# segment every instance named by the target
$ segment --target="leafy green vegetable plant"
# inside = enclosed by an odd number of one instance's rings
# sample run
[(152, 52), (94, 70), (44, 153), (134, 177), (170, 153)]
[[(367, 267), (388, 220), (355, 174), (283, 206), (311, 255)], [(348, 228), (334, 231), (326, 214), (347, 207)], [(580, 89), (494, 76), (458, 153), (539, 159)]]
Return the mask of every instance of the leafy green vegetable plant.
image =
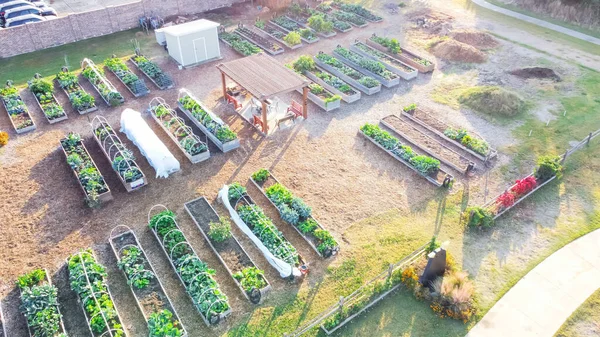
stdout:
[(124, 271), (127, 277), (128, 284), (133, 286), (138, 289), (145, 289), (155, 277), (154, 273), (146, 268), (145, 266), (147, 262), (143, 255), (141, 250), (137, 247), (133, 246), (122, 250), (121, 260), (117, 262), (118, 268)]
[(231, 224), (228, 220), (224, 218), (220, 218), (220, 222), (210, 222), (209, 225), (210, 229), (208, 235), (213, 241), (218, 242), (222, 242), (232, 237), (231, 228)]
[(269, 178), (270, 174), (268, 170), (263, 168), (261, 169), (260, 169), (252, 175), (252, 179), (256, 181), (258, 183), (262, 183), (266, 181)]
[(148, 328), (150, 333), (150, 337), (180, 337), (184, 335), (184, 331), (180, 327), (180, 323), (174, 320), (173, 315), (170, 311), (165, 309), (151, 314), (148, 321)]
[(232, 276), (241, 283), (240, 284), (245, 291), (249, 294), (254, 288), (259, 290), (267, 286), (267, 283), (264, 277), (264, 272), (256, 267), (248, 267), (236, 273)]
[(219, 141), (226, 143), (237, 139), (236, 133), (230, 130), (229, 126), (221, 122), (214, 120), (210, 115), (195, 99), (188, 95), (184, 95), (178, 101), (184, 109), (191, 113), (194, 118), (207, 128), (209, 132), (216, 136)]

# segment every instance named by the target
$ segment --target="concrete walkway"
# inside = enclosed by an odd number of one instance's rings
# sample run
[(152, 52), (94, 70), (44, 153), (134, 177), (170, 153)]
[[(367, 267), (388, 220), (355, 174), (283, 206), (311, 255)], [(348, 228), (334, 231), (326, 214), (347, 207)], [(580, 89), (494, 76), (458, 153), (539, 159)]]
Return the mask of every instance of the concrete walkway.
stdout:
[(600, 39), (588, 35), (577, 31), (573, 30), (554, 24), (535, 18), (522, 14), (491, 4), (484, 0), (470, 0), (480, 6), (502, 14), (516, 18), (539, 26), (559, 32), (600, 46)]
[(571, 314), (594, 292), (600, 287), (600, 230), (596, 230), (563, 247), (546, 259), (532, 270), (504, 295), (474, 328), (468, 333), (466, 337), (504, 337), (511, 336), (518, 337), (523, 336), (552, 337)]

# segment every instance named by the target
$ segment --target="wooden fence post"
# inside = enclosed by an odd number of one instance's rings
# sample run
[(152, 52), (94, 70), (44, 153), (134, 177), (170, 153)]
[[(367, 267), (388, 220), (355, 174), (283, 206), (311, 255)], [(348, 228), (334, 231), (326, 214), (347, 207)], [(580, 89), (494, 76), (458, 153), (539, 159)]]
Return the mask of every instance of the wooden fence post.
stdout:
[(592, 133), (590, 132), (588, 136), (588, 138), (586, 144), (588, 147), (590, 144), (590, 142), (592, 137)]
[(342, 296), (340, 296), (339, 307), (339, 311), (341, 315), (342, 311), (344, 303), (344, 297)]
[(388, 279), (390, 279), (392, 275), (393, 271), (394, 265), (390, 263), (389, 265), (388, 272)]

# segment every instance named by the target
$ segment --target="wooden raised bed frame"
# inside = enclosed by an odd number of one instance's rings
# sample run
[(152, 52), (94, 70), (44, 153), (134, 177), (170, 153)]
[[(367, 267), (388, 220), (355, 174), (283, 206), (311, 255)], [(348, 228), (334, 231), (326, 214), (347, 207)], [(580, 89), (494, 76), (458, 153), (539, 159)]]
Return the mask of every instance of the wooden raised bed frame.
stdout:
[[(162, 309), (165, 309), (171, 312), (173, 316), (172, 321), (179, 322), (179, 327), (183, 332), (182, 337), (187, 337), (188, 334), (179, 317), (159, 278), (138, 239), (134, 232), (128, 227), (123, 225), (119, 225), (112, 229), (109, 238), (109, 243), (118, 263), (121, 259), (120, 252), (127, 247), (136, 247), (140, 250), (146, 266), (148, 269), (154, 276), (147, 287), (152, 287), (152, 293), (147, 293), (146, 296), (157, 294), (160, 300), (163, 304)], [(147, 289), (141, 290), (135, 290), (133, 285), (129, 285), (129, 287), (137, 305), (145, 319), (148, 323), (151, 313), (147, 313), (141, 303), (144, 298), (143, 292), (148, 291)], [(112, 235), (117, 228), (122, 228), (127, 230), (117, 235)], [(129, 281), (124, 270), (123, 269), (123, 274), (126, 280)], [(123, 244), (123, 241), (129, 241), (130, 243)], [(126, 236), (130, 236), (131, 238), (127, 240)], [(154, 312), (160, 311), (159, 309)]]
[(54, 124), (64, 120), (67, 120), (68, 118), (66, 111), (64, 111), (64, 107), (62, 107), (56, 98), (53, 92), (52, 95), (54, 102), (55, 103), (62, 108), (63, 108), (63, 112), (64, 116), (53, 119), (49, 119), (44, 110), (38, 98), (33, 91), (30, 90), (31, 92), (34, 97), (36, 102), (46, 119), (50, 124)]
[(322, 33), (315, 30), (308, 25), (308, 23), (304, 23), (297, 20), (293, 18), (288, 15), (285, 15), (288, 19), (295, 22), (296, 23), (300, 26), (304, 28), (312, 30), (314, 33), (322, 37), (326, 38), (330, 38), (336, 36), (337, 34), (335, 31), (335, 30), (328, 34)]
[[(401, 54), (394, 54), (388, 51), (388, 49), (377, 43), (368, 38), (366, 41), (366, 45), (378, 50), (401, 62), (403, 62), (413, 67), (422, 73), (426, 73), (431, 72), (435, 69), (435, 64), (429, 60), (421, 56), (416, 53), (409, 50), (401, 47)], [(417, 58), (431, 62), (426, 66), (418, 62), (414, 61), (413, 58)]]
[[(276, 41), (281, 43), (287, 47), (292, 50), (297, 49), (303, 46), (303, 43), (301, 42), (298, 44), (293, 46), (289, 44), (282, 39), (276, 37), (265, 30), (255, 26), (253, 26), (257, 29), (270, 37)], [(269, 27), (269, 23), (267, 21), (265, 24), (265, 29), (268, 27), (273, 30), (276, 30), (282, 33), (285, 33), (286, 31), (281, 29), (281, 28), (271, 25), (271, 27)]]
[[(113, 92), (118, 93), (122, 98), (118, 100), (119, 104), (123, 104), (125, 100), (123, 96), (114, 86), (106, 76), (100, 73), (97, 66), (90, 60), (86, 58), (82, 62), (82, 71), (86, 68), (85, 64), (93, 69), (97, 76), (99, 80), (105, 83)], [(112, 106), (106, 97), (104, 97), (99, 89), (95, 83), (91, 79), (86, 78), (90, 84), (94, 87), (95, 90), (107, 105), (110, 107)]]
[[(98, 110), (98, 108), (94, 102), (94, 106), (89, 108), (85, 110), (79, 110), (74, 107), (73, 108), (81, 115), (96, 111)], [(63, 88), (58, 81), (59, 80), (55, 80), (55, 81), (57, 84), (69, 99), (70, 102), (70, 95), (67, 89)], [(79, 89), (85, 92), (85, 91), (78, 82), (76, 85), (78, 88)]]
[(428, 181), (438, 187), (443, 186), (443, 183), (446, 176), (449, 176), (451, 180), (454, 179), (452, 175), (446, 172), (441, 168), (435, 173), (435, 176), (428, 175), (424, 175), (408, 162), (403, 159), (392, 152), (388, 150), (378, 143), (372, 138), (365, 135), (363, 131), (359, 129), (358, 133), (367, 139), (384, 151), (397, 160), (402, 163), (415, 172), (420, 176), (424, 177)]
[[(346, 94), (334, 87), (330, 85), (323, 80), (319, 78), (310, 71), (305, 71), (304, 75), (311, 80), (320, 85), (331, 92), (340, 96), (345, 102), (349, 103), (353, 103), (361, 98), (361, 92), (351, 87), (355, 92), (355, 94), (351, 95)], [(317, 71), (328, 73), (333, 76), (336, 76), (321, 68), (317, 67)]]
[[(377, 80), (384, 86), (388, 88), (399, 85), (400, 81), (400, 76), (392, 71), (391, 73), (397, 77), (392, 79), (387, 79), (380, 75), (376, 74), (365, 68), (364, 68), (348, 59), (343, 56), (334, 50), (333, 54), (337, 59), (341, 61), (348, 66), (358, 71), (359, 72), (371, 77)], [(366, 59), (374, 61), (373, 59), (357, 53), (360, 56)], [(384, 62), (376, 61), (381, 63), (385, 66)]]
[[(140, 68), (139, 64), (135, 61), (135, 57), (139, 55), (135, 55), (129, 59), (136, 67), (139, 71), (143, 73), (155, 86), (161, 90), (165, 90), (169, 89), (174, 88), (175, 84), (173, 83), (167, 86), (161, 86), (157, 84), (155, 80), (151, 77), (141, 68)], [(138, 56), (142, 56), (144, 55), (140, 55)], [(166, 73), (165, 76), (167, 76)]]
[[(113, 329), (109, 329), (109, 324), (106, 325), (107, 330), (102, 334), (95, 334), (90, 326), (90, 322), (91, 318), (89, 317), (84, 304), (77, 293), (77, 300), (80, 306), (84, 313), (89, 331), (93, 337), (113, 337), (114, 335), (112, 331)], [(121, 317), (117, 309), (116, 303), (115, 303), (107, 281), (106, 282), (107, 277), (102, 277), (107, 290), (108, 295), (110, 299), (113, 304), (113, 308), (116, 314), (116, 319), (117, 317), (119, 322), (115, 323), (120, 325), (123, 332), (123, 336), (126, 337), (128, 336)], [(100, 264), (94, 252), (81, 251), (75, 254), (80, 255), (85, 254), (90, 254), (96, 262), (96, 263)], [(70, 274), (68, 269), (69, 261), (72, 256), (66, 258), (67, 271), (70, 276)], [(92, 292), (95, 299), (95, 292)], [(75, 291), (71, 289), (72, 292), (76, 292)], [(108, 323), (107, 321), (105, 318), (105, 322)]]
[[(245, 55), (234, 48), (232, 44), (231, 44), (223, 38), (222, 39), (221, 34), (219, 34), (219, 40), (222, 42), (233, 51), (239, 55), (243, 57), (249, 56), (250, 55)], [(265, 50), (262, 48), (257, 44), (251, 41), (247, 38), (236, 31), (232, 32), (226, 32), (229, 34), (236, 35), (240, 37), (240, 39), (245, 40), (245, 41), (254, 45), (258, 48), (262, 50)]]
[[(204, 161), (210, 158), (210, 151), (208, 148), (208, 144), (205, 143), (207, 146), (207, 150), (198, 154), (194, 155), (189, 154), (176, 138), (167, 128), (163, 123), (161, 119), (155, 115), (154, 111), (149, 107), (149, 112), (152, 117), (160, 126), (163, 130), (182, 152), (189, 161), (194, 164)], [(192, 129), (188, 126), (185, 123), (181, 118), (177, 116), (175, 111), (165, 104), (163, 99), (162, 101), (158, 100), (159, 104), (164, 104), (164, 106), (174, 113), (172, 118), (177, 118), (182, 125), (186, 130), (190, 136), (194, 136), (197, 141), (204, 143), (199, 139), (197, 135), (194, 134)], [(156, 97), (150, 102), (150, 107), (154, 101), (161, 97)]]
[[(110, 162), (114, 172), (116, 173), (127, 192), (131, 192), (140, 188), (148, 184), (147, 178), (137, 163), (133, 161), (134, 166), (139, 170), (142, 175), (142, 178), (132, 182), (128, 183), (124, 179), (120, 174), (118, 170), (113, 167), (112, 162), (113, 160), (110, 156), (101, 140), (97, 137), (96, 132), (97, 127), (94, 127), (94, 123), (97, 119), (100, 124), (104, 124), (112, 130), (113, 134), (108, 136), (107, 138), (114, 137), (119, 144), (124, 144), (122, 142), (112, 127), (108, 122), (103, 116), (96, 116), (92, 121), (92, 133), (95, 140), (101, 149), (105, 156)], [(120, 153), (122, 151), (116, 145), (115, 147), (117, 151), (116, 153)], [(113, 139), (113, 144), (118, 144), (114, 141)], [(123, 148), (126, 149), (124, 145)]]
[[(300, 231), (297, 227), (291, 224), (286, 222), (282, 220), (283, 222), (291, 226), (310, 246), (315, 252), (315, 253), (321, 257), (326, 258), (334, 256), (338, 253), (339, 249), (339, 245), (333, 249), (330, 256), (324, 256), (318, 251), (316, 242), (309, 237), (305, 234)], [(254, 185), (278, 212), (280, 215), (279, 210), (273, 201), (269, 199), (263, 187), (264, 183), (260, 183), (256, 182), (253, 178), (249, 179), (252, 181)], [(325, 230), (325, 229), (312, 215), (307, 218), (307, 220), (310, 219), (314, 220), (317, 225), (318, 229)], [(266, 180), (271, 179), (285, 187), (285, 185), (281, 184), (269, 170), (269, 176)]]
[[(293, 32), (279, 25), (272, 20), (271, 20), (268, 22), (277, 28), (285, 32)], [(313, 40), (309, 40), (301, 36), (301, 40), (305, 42), (306, 43), (311, 44), (316, 43), (320, 40), (319, 37), (317, 37)], [(297, 23), (293, 20), (289, 19), (287, 16), (283, 15), (283, 17), (287, 18), (288, 20), (292, 21), (298, 25), (299, 27), (303, 27)], [(315, 35), (317, 35), (315, 31), (311, 29)]]
[(2, 329), (0, 331), (0, 337), (7, 337), (5, 320), (1, 303), (0, 301), (0, 324), (2, 327)]
[(23, 102), (25, 109), (24, 107), (24, 112), (32, 123), (32, 125), (24, 128), (18, 129), (14, 123), (11, 115), (9, 111), (8, 110), (4, 97), (0, 97), (0, 99), (2, 102), (4, 107), (7, 112), (10, 121), (17, 134), (20, 134), (35, 130), (36, 128), (35, 122), (31, 116), (28, 109), (20, 95), (18, 95), (19, 99)]
[(244, 26), (242, 26), (235, 30), (235, 32), (249, 41), (253, 43), (261, 48), (268, 53), (272, 55), (276, 55), (280, 54), (284, 52), (284, 48), (278, 44), (271, 42), (274, 46), (279, 46), (280, 49), (276, 50), (277, 51), (272, 50), (266, 46), (265, 46), (257, 41), (248, 34), (240, 29), (241, 28), (245, 29), (258, 36), (268, 41), (268, 39), (249, 28)]
[[(163, 252), (166, 256), (171, 266), (175, 272), (185, 290), (193, 305), (196, 310), (200, 315), (204, 322), (207, 327), (211, 327), (211, 324), (202, 312), (199, 311), (194, 300), (188, 290), (183, 280), (177, 270), (172, 260), (170, 254), (166, 250), (164, 246), (162, 241), (155, 230), (151, 228), (151, 231), (158, 242)], [(172, 229), (172, 231), (176, 230), (180, 232), (184, 238), (188, 246), (194, 255), (198, 260), (203, 262), (198, 256), (198, 255), (189, 242), (189, 241), (177, 223), (175, 218), (172, 219), (175, 223), (176, 229)], [(229, 304), (229, 309), (224, 312), (219, 314), (219, 322), (231, 314), (232, 310)], [(169, 210), (168, 208), (161, 204), (157, 204), (151, 208), (148, 214), (148, 224), (150, 221), (152, 212), (154, 208), (159, 207)], [(212, 275), (208, 277), (212, 279)], [(219, 286), (216, 280), (215, 283)], [(220, 290), (220, 287), (217, 288)]]
[[(350, 46), (349, 50), (361, 55), (362, 56), (379, 62), (384, 65), (386, 69), (406, 80), (410, 80), (416, 78), (418, 74), (418, 70), (411, 66), (384, 53), (385, 57), (387, 57), (391, 63), (398, 63), (401, 65), (396, 66), (384, 61), (380, 58), (376, 56), (367, 53), (356, 46), (358, 43), (372, 49), (375, 51), (380, 52), (380, 51), (359, 41), (357, 41)], [(407, 68), (411, 69), (411, 71), (406, 71), (402, 68), (403, 66)]]
[[(434, 158), (446, 165), (463, 174), (467, 174), (469, 172), (467, 171), (470, 161), (458, 153), (457, 153), (440, 142), (423, 133), (418, 130), (417, 131), (434, 142), (440, 144), (440, 146), (446, 148), (446, 150), (452, 152), (458, 156), (460, 161), (466, 166), (460, 167), (454, 162), (447, 159), (440, 154), (436, 153), (429, 149), (425, 146), (421, 145), (416, 141), (410, 137), (406, 135), (404, 131), (398, 129), (391, 124), (391, 119), (396, 119), (403, 123), (408, 124), (404, 121), (402, 121), (401, 117), (394, 115), (389, 115), (381, 119), (381, 124), (394, 133), (403, 138), (413, 147), (417, 148), (421, 151)], [(412, 125), (408, 125), (408, 127), (413, 127)]]
[[(58, 313), (61, 317), (59, 323), (59, 327), (60, 329), (57, 334), (66, 333), (66, 329), (65, 329), (62, 315), (60, 311), (60, 305), (58, 304), (57, 303), (56, 308)], [(46, 278), (45, 279), (45, 283), (48, 283), (48, 285), (53, 286), (51, 278), (49, 273), (48, 270), (44, 268), (43, 270), (44, 270)], [(27, 324), (27, 328), (29, 336), (33, 337), (29, 324)], [(2, 324), (4, 330), (4, 320), (2, 315)], [(22, 296), (22, 291), (19, 287), (20, 297)], [(7, 336), (5, 330), (3, 336)]]
[[(107, 202), (113, 199), (110, 188), (107, 183), (90, 154), (84, 144), (83, 139), (81, 139), (81, 145), (86, 154), (89, 158), (93, 165), (96, 169), (104, 181), (106, 185), (107, 191), (103, 193), (98, 195), (98, 201), (102, 203)], [(73, 173), (78, 183), (87, 200), (88, 195), (80, 180), (77, 172), (69, 167)], [(60, 142), (62, 151), (66, 158), (68, 158), (68, 155), (65, 149)]]
[[(367, 20), (363, 17), (358, 15), (358, 14), (347, 12), (345, 12), (341, 10), (333, 10), (326, 14), (330, 14), (331, 15), (339, 21), (343, 21), (348, 23), (355, 27), (362, 28), (367, 27), (369, 21)], [(365, 21), (365, 23), (361, 25), (359, 25), (350, 21), (342, 20), (336, 18), (335, 15), (336, 12), (341, 12), (351, 14), (359, 17)], [(327, 12), (322, 12), (325, 13)]]
[(343, 73), (337, 69), (325, 63), (320, 60), (315, 56), (313, 58), (316, 64), (320, 67), (324, 69), (328, 72), (338, 77), (353, 87), (363, 92), (368, 95), (372, 95), (381, 91), (381, 83), (377, 86), (372, 88), (368, 88), (360, 83), (356, 80)]
[[(193, 210), (194, 204), (201, 203), (207, 209), (204, 215), (207, 221), (206, 224), (207, 227), (210, 221), (220, 221), (220, 217), (216, 211), (203, 196), (185, 203), (184, 207), (211, 248), (232, 278), (246, 299), (254, 304), (258, 304), (262, 303), (272, 288), (266, 277), (263, 274), (263, 278), (267, 285), (261, 289), (257, 289), (260, 296), (258, 301), (253, 300), (243, 288), (240, 282), (233, 276), (235, 271), (225, 261), (215, 246), (221, 244), (219, 243), (212, 244), (213, 242), (208, 235), (206, 228), (203, 229), (199, 218), (193, 214)], [(232, 231), (231, 233), (231, 238), (227, 239), (232, 247), (232, 251), (237, 251), (237, 254), (242, 255), (242, 259), (247, 258), (245, 267), (257, 267), (256, 265), (241, 245)], [(238, 263), (242, 265), (240, 259), (238, 259)]]
[[(135, 93), (133, 91), (117, 74), (110, 69), (111, 68), (106, 67), (106, 69), (114, 75), (123, 86), (125, 86), (128, 91), (135, 97), (137, 98), (148, 95), (150, 92), (142, 78), (138, 77), (139, 81), (140, 81), (145, 84), (143, 85), (147, 88), (145, 92)], [(129, 72), (135, 75), (128, 66), (127, 68)]]

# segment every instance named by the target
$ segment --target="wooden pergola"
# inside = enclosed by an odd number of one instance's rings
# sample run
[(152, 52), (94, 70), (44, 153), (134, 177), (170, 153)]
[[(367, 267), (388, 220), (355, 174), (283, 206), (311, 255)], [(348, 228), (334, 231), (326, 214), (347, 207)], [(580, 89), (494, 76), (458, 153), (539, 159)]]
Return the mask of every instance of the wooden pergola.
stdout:
[(223, 96), (226, 100), (227, 95), (226, 78), (227, 77), (240, 86), (245, 89), (254, 97), (260, 101), (262, 105), (262, 109), (263, 133), (268, 134), (267, 105), (267, 100), (281, 94), (296, 90), (302, 89), (303, 94), (302, 107), (302, 114), (305, 120), (307, 117), (307, 111), (308, 81), (280, 63), (270, 56), (260, 53), (217, 65), (217, 69), (221, 72)]

